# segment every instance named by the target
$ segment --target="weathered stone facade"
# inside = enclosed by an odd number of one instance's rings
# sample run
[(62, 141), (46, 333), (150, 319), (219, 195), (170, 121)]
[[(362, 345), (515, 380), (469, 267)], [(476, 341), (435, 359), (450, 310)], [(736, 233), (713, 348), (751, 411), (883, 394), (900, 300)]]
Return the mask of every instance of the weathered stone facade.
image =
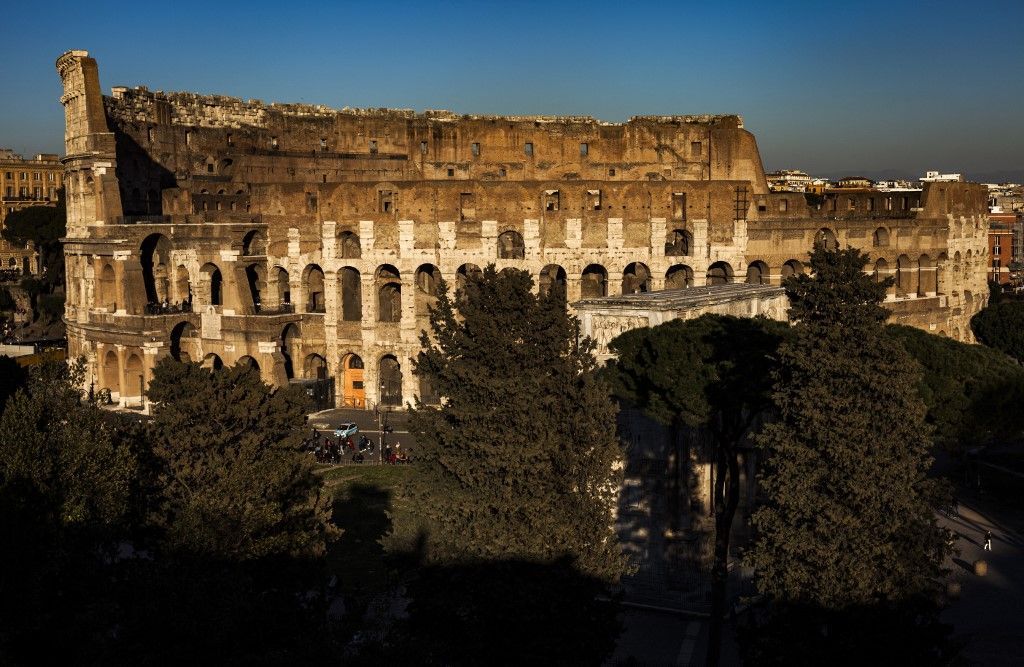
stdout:
[(254, 363), (271, 383), (323, 374), (336, 379), (338, 404), (402, 404), (421, 392), (410, 367), (438, 280), (454, 284), (487, 263), (529, 270), (541, 285), (564, 283), (569, 300), (735, 281), (776, 284), (788, 270), (799, 270), (815, 238), (869, 248), (881, 274), (897, 273), (901, 285), (893, 295), (894, 318), (931, 330), (969, 339), (967, 320), (985, 301), (986, 195), (983, 186), (943, 183), (886, 203), (882, 193), (835, 196), (816, 202), (801, 195), (769, 192), (755, 140), (737, 116), (638, 117), (620, 125), (584, 118), (458, 116), (449, 112), (344, 110), (122, 88), (102, 97), (96, 63), (86, 52), (71, 51), (58, 58), (66, 117), (65, 182), (68, 194), (67, 319), (70, 354), (87, 356), (98, 384), (129, 403), (137, 400), (156, 360), (166, 354), (215, 364)]

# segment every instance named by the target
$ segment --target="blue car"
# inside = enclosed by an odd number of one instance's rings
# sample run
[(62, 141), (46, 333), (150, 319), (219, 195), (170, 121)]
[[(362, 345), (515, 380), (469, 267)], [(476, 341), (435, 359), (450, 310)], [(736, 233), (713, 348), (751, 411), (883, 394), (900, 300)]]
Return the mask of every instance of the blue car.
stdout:
[(358, 426), (354, 423), (342, 423), (339, 427), (334, 430), (334, 437), (340, 439), (344, 439), (354, 435), (359, 432)]

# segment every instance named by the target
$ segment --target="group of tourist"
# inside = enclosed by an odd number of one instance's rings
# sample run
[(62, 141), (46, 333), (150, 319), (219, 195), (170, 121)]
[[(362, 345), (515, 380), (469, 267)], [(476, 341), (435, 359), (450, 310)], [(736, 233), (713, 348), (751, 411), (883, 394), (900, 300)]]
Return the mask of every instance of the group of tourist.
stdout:
[[(368, 456), (372, 455), (376, 445), (365, 435), (361, 435), (356, 443), (351, 436), (342, 438), (333, 438), (314, 428), (304, 443), (304, 447), (315, 459), (318, 463), (328, 465), (339, 465), (346, 462), (346, 456), (349, 462), (359, 464), (364, 462)], [(386, 464), (394, 465), (410, 463), (409, 455), (403, 451), (399, 442), (395, 442), (394, 445), (388, 444), (384, 447), (381, 461)]]
[(159, 302), (151, 302), (146, 305), (146, 314), (152, 315), (182, 313), (188, 313), (192, 312), (192, 305), (191, 301), (183, 301), (179, 303), (170, 303), (166, 298)]

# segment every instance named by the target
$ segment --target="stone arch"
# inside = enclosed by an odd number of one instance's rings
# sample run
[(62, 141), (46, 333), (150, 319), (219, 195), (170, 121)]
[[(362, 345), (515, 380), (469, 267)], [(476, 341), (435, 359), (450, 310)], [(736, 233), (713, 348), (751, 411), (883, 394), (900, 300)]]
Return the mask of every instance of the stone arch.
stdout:
[(822, 247), (826, 250), (833, 251), (838, 249), (838, 241), (835, 231), (830, 228), (826, 227), (819, 229), (815, 236), (814, 245), (816, 247)]
[(191, 304), (192, 300), (192, 283), (188, 269), (185, 265), (178, 265), (175, 270), (175, 293), (176, 301), (180, 303), (186, 303)]
[(224, 365), (220, 356), (214, 353), (209, 353), (202, 359), (201, 366), (204, 368), (211, 371), (218, 371), (223, 369)]
[(259, 230), (251, 230), (243, 236), (242, 245), (242, 256), (261, 256), (266, 254), (266, 239), (264, 234)]
[(341, 364), (342, 370), (342, 405), (347, 407), (366, 408), (364, 378), (364, 364), (362, 358), (354, 353), (349, 353), (343, 357)]
[(358, 270), (347, 265), (340, 270), (338, 283), (340, 292), (341, 313), (343, 321), (356, 322), (361, 321), (362, 313), (361, 275)]
[(253, 263), (245, 267), (245, 273), (254, 313), (259, 313), (262, 307), (261, 298), (261, 287), (265, 280), (265, 273), (262, 264)]
[(565, 269), (559, 265), (555, 264), (549, 264), (542, 268), (538, 280), (540, 295), (547, 295), (555, 286), (559, 289), (563, 299), (566, 299), (567, 289), (567, 275)]
[(388, 354), (382, 357), (379, 364), (380, 394), (380, 404), (386, 406), (402, 406), (402, 375), (401, 366), (395, 355)]
[(258, 372), (260, 371), (260, 367), (256, 359), (248, 355), (246, 355), (239, 358), (236, 363), (237, 366), (241, 366), (246, 368), (250, 368)]
[(429, 307), (436, 304), (440, 283), (442, 278), (440, 270), (434, 265), (427, 263), (419, 266), (415, 272), (415, 304), (417, 317), (426, 317), (429, 313)]
[(284, 368), (287, 379), (292, 380), (295, 376), (293, 359), (298, 351), (298, 346), (300, 334), (297, 324), (293, 323), (289, 323), (283, 328), (279, 342), (280, 347), (279, 349), (284, 361)]
[(759, 260), (757, 260), (748, 264), (745, 281), (747, 284), (764, 285), (768, 284), (770, 279), (770, 271), (766, 263)]
[(197, 344), (199, 337), (194, 326), (189, 321), (182, 321), (173, 327), (170, 336), (170, 356), (177, 361), (187, 363), (192, 361), (194, 356), (198, 356)]
[(303, 282), (306, 292), (306, 312), (313, 313), (323, 313), (326, 309), (326, 305), (324, 287), (324, 273), (320, 266), (315, 264), (310, 264), (304, 269), (303, 276)]
[(694, 274), (692, 268), (687, 265), (679, 264), (672, 266), (667, 270), (665, 280), (665, 289), (679, 289), (692, 287), (694, 283)]
[(303, 363), (303, 377), (307, 379), (327, 379), (327, 364), (326, 360), (322, 355), (315, 353), (311, 353), (306, 356)]
[(734, 282), (734, 273), (730, 264), (723, 261), (713, 263), (709, 267), (706, 276), (706, 285), (720, 285)]
[(581, 298), (597, 298), (607, 296), (607, 286), (608, 278), (606, 269), (601, 264), (591, 264), (584, 268), (581, 277)]
[(207, 304), (216, 306), (223, 305), (223, 280), (221, 272), (218, 266), (212, 263), (207, 263), (201, 268), (200, 273), (202, 280), (202, 285), (206, 298), (205, 300)]
[(169, 299), (169, 285), (168, 268), (170, 261), (171, 244), (168, 238), (162, 234), (157, 233), (148, 235), (143, 241), (140, 248), (140, 260), (148, 303), (160, 303), (165, 300)]
[(116, 351), (108, 349), (103, 358), (102, 375), (102, 385), (106, 388), (113, 394), (120, 395), (121, 391), (120, 382), (120, 376), (118, 356)]
[(626, 266), (623, 273), (621, 290), (623, 295), (649, 292), (651, 284), (651, 276), (649, 268), (644, 264), (640, 262), (633, 262)]
[(927, 254), (922, 254), (918, 260), (918, 295), (923, 297), (936, 295), (938, 290), (937, 284), (938, 280), (936, 264)]
[(690, 255), (692, 246), (692, 234), (684, 229), (679, 228), (671, 230), (667, 235), (665, 245), (665, 256), (686, 256)]
[(361, 256), (361, 251), (360, 240), (357, 234), (350, 231), (344, 231), (339, 236), (339, 254), (341, 259), (359, 259)]
[(497, 241), (498, 259), (525, 259), (525, 246), (523, 238), (519, 232), (512, 230), (508, 230), (499, 235)]
[(117, 284), (115, 271), (109, 262), (105, 262), (100, 272), (96, 295), (97, 307), (113, 312), (117, 310)]
[(274, 285), (276, 289), (276, 294), (279, 305), (291, 304), (290, 279), (288, 271), (282, 267), (278, 266), (274, 268)]
[(122, 388), (122, 396), (141, 397), (144, 395), (146, 383), (144, 365), (140, 354), (133, 352), (127, 358), (125, 363), (124, 384)]
[(889, 230), (885, 227), (878, 227), (873, 234), (873, 247), (888, 247), (890, 244), (890, 235)]
[(482, 276), (482, 270), (477, 265), (470, 263), (460, 265), (456, 275), (456, 287), (457, 291), (464, 291), (468, 283), (472, 280), (477, 279)]
[(375, 276), (375, 285), (377, 293), (378, 321), (383, 322), (392, 322), (396, 323), (401, 321), (401, 298), (402, 284), (399, 270), (391, 264), (385, 264), (378, 267)]
[(781, 276), (783, 280), (794, 275), (802, 275), (805, 271), (804, 266), (802, 262), (795, 259), (791, 259), (784, 263), (780, 271)]

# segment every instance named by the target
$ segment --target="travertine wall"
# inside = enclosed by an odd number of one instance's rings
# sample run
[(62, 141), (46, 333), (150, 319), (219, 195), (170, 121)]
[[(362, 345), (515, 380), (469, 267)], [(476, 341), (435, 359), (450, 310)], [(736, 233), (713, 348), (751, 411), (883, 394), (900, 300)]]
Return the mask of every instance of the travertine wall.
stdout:
[[(734, 281), (778, 283), (789, 260), (806, 261), (806, 252), (823, 229), (840, 242), (869, 249), (882, 274), (899, 269), (900, 287), (893, 295), (894, 318), (940, 333), (967, 339), (967, 318), (985, 302), (985, 189), (965, 184), (937, 184), (889, 204), (841, 196), (810, 202), (802, 195), (769, 193), (755, 141), (737, 116), (646, 117), (615, 125), (587, 118), (467, 117), (444, 112), (356, 111), (116, 88), (112, 97), (100, 97), (96, 63), (83, 52), (68, 52), (57, 61), (65, 87), (69, 223), (67, 315), (70, 353), (87, 355), (99, 386), (132, 403), (160, 355), (257, 364), (268, 381), (316, 375), (318, 365), (337, 381), (338, 402), (405, 402), (420, 392), (410, 368), (438, 279), (457, 285), (461, 277), (488, 263), (529, 270), (542, 285), (564, 281), (569, 299)], [(190, 302), (193, 313), (168, 313), (179, 302)], [(886, 245), (874, 246), (873, 235), (885, 227)]]

